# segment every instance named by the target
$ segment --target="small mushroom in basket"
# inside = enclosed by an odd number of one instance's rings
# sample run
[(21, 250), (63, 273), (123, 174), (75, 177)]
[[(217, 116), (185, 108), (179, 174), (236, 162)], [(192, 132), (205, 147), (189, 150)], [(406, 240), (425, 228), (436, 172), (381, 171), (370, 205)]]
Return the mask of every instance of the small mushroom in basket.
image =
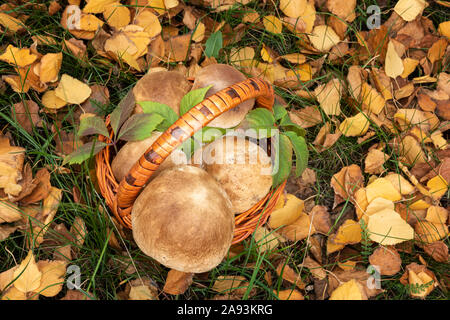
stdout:
[[(112, 171), (117, 181), (120, 182), (130, 170), (135, 163), (162, 133), (155, 131), (149, 138), (139, 141), (131, 141), (126, 143), (119, 151), (112, 161), (111, 166)], [(176, 165), (186, 164), (187, 160), (185, 153), (179, 149), (175, 149), (169, 156), (160, 166), (152, 176), (152, 179), (156, 177), (160, 172)]]
[(247, 211), (267, 195), (272, 185), (272, 168), (271, 159), (263, 148), (255, 143), (248, 140), (243, 137), (233, 136), (223, 136), (204, 147), (202, 160), (205, 170), (218, 181), (221, 186), (225, 189), (232, 203), (234, 213), (241, 213)]
[[(135, 98), (135, 102), (146, 101), (151, 101), (165, 104), (172, 108), (178, 116), (179, 114), (179, 108), (181, 100), (186, 93), (191, 89), (191, 85), (187, 79), (180, 73), (175, 71), (156, 71), (145, 75), (137, 82), (132, 90)], [(140, 105), (136, 105), (135, 111), (138, 113), (142, 113), (142, 109)]]
[(227, 254), (232, 242), (234, 231), (234, 216), (228, 196), (219, 184), (205, 170), (192, 166), (185, 165), (171, 168), (162, 172), (146, 186), (135, 202), (131, 213), (133, 236), (140, 249), (146, 254), (167, 267), (183, 272), (194, 273), (200, 273), (208, 271), (217, 266)]
[[(206, 98), (223, 89), (247, 79), (245, 75), (233, 67), (225, 64), (211, 64), (201, 69), (196, 75), (192, 90), (206, 87), (212, 85), (206, 94)], [(249, 110), (253, 108), (256, 99), (250, 99), (240, 104), (234, 108), (226, 112), (210, 122), (208, 126), (212, 127), (229, 128), (237, 126), (245, 117)]]

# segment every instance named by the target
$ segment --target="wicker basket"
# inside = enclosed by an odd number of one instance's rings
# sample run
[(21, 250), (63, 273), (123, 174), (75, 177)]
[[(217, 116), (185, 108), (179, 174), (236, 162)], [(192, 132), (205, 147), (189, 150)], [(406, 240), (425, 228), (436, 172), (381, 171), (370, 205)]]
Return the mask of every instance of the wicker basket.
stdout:
[[(169, 154), (183, 142), (215, 118), (238, 105), (244, 101), (255, 98), (258, 106), (271, 110), (274, 102), (274, 95), (272, 85), (266, 81), (255, 78), (251, 78), (242, 82), (226, 88), (207, 98), (181, 117), (163, 133), (134, 165), (124, 179), (119, 183), (114, 177), (111, 166), (113, 151), (109, 145), (96, 155), (96, 172), (100, 190), (107, 204), (122, 225), (131, 229), (131, 210), (135, 200), (153, 173)], [(270, 192), (261, 200), (249, 210), (235, 216), (235, 231), (233, 245), (249, 237), (257, 227), (263, 225), (267, 220), (284, 188), (286, 181)], [(100, 136), (99, 140), (103, 142), (111, 142), (112, 132), (108, 117), (106, 123), (110, 133), (110, 137)]]

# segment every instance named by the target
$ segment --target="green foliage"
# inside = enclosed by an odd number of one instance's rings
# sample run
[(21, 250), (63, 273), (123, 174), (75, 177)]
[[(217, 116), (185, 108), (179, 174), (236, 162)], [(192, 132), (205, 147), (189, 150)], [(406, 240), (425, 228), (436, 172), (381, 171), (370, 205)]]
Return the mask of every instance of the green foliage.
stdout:
[(183, 97), (180, 103), (180, 116), (184, 115), (187, 112), (193, 107), (203, 101), (205, 97), (207, 92), (212, 86), (213, 85), (211, 85), (204, 88), (202, 88), (196, 89), (189, 92)]
[(208, 57), (213, 57), (218, 58), (220, 49), (222, 49), (223, 45), (223, 39), (221, 31), (218, 31), (210, 35), (205, 44), (205, 55)]
[(62, 165), (69, 164), (80, 164), (86, 160), (90, 158), (100, 152), (103, 148), (107, 146), (107, 144), (106, 143), (94, 140), (94, 141), (85, 144), (72, 153), (66, 156), (64, 160)]
[(157, 127), (158, 131), (162, 132), (166, 130), (178, 119), (178, 116), (174, 110), (167, 105), (161, 103), (149, 101), (142, 101), (138, 103), (146, 114), (157, 114), (161, 116), (163, 120)]
[(138, 141), (143, 140), (149, 137), (159, 124), (163, 121), (163, 117), (155, 113), (151, 114), (141, 113), (143, 114), (136, 114), (131, 116), (123, 125), (117, 138), (128, 141)]
[[(247, 114), (246, 119), (250, 128), (256, 130), (259, 138), (267, 138), (272, 137), (272, 139), (276, 138), (275, 145), (275, 155), (273, 179), (273, 186), (277, 186), (289, 177), (292, 166), (292, 157), (295, 151), (296, 167), (296, 177), (300, 176), (307, 166), (309, 153), (306, 142), (304, 138), (305, 130), (292, 122), (289, 117), (288, 113), (283, 106), (275, 105), (273, 109), (273, 113), (266, 109), (262, 108), (258, 108), (251, 111)], [(280, 131), (278, 138), (274, 137), (275, 129), (279, 129)]]
[(78, 134), (79, 137), (86, 136), (94, 134), (100, 134), (106, 136), (110, 135), (109, 134), (103, 119), (97, 116), (93, 116), (81, 119)]

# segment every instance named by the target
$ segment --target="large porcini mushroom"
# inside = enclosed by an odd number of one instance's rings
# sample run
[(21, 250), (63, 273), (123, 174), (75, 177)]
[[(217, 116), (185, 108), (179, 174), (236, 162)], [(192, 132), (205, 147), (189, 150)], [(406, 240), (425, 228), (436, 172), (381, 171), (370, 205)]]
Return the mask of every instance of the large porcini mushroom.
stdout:
[[(120, 182), (125, 176), (136, 162), (162, 133), (154, 131), (150, 137), (140, 141), (131, 141), (126, 143), (119, 151), (112, 161), (111, 166), (112, 171), (116, 180)], [(156, 177), (160, 172), (173, 166), (185, 164), (187, 163), (187, 158), (184, 152), (179, 149), (175, 149), (165, 160), (155, 172), (152, 176), (152, 179)]]
[[(221, 64), (212, 64), (203, 68), (197, 72), (194, 83), (192, 87), (192, 90), (206, 87), (212, 84), (212, 87), (207, 92), (206, 97), (208, 97), (223, 89), (240, 82), (246, 80), (246, 76), (232, 66)], [(245, 117), (249, 110), (253, 108), (255, 100), (251, 99), (240, 104), (234, 108), (226, 112), (210, 122), (208, 126), (212, 127), (229, 128), (237, 126)]]
[[(133, 92), (136, 102), (149, 101), (156, 102), (168, 105), (170, 107), (179, 115), (179, 108), (182, 97), (191, 89), (191, 85), (187, 79), (180, 73), (175, 71), (157, 71), (145, 75), (134, 85)], [(136, 103), (136, 112), (141, 114), (142, 110), (140, 105)]]
[(192, 166), (186, 165), (171, 168), (164, 171), (148, 184), (136, 200), (131, 213), (133, 236), (140, 249), (146, 254), (167, 267), (183, 272), (200, 273), (210, 270), (219, 264), (226, 255), (231, 245), (234, 231), (234, 216), (228, 196), (215, 179), (202, 169)]
[(245, 212), (267, 195), (272, 185), (272, 169), (271, 160), (266, 151), (255, 143), (248, 140), (242, 137), (234, 136), (224, 136), (211, 143), (204, 148), (202, 160), (205, 169), (210, 175), (214, 177), (225, 190), (230, 198), (235, 213)]

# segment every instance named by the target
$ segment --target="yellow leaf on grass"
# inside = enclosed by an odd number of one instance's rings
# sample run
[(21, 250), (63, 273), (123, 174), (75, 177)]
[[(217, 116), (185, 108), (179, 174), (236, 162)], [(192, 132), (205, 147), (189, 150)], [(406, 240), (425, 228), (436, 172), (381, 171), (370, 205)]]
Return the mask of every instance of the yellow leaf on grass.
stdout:
[(404, 220), (403, 220), (399, 214), (393, 210), (389, 209), (384, 209), (370, 216), (367, 228), (369, 232), (369, 238), (374, 241), (383, 245), (392, 245), (414, 239), (414, 229)]
[(384, 163), (389, 159), (389, 155), (386, 154), (380, 150), (376, 149), (370, 149), (369, 152), (366, 157), (365, 162), (365, 167), (364, 172), (372, 174), (380, 174), (385, 170), (383, 166)]
[(30, 53), (30, 49), (28, 48), (17, 48), (9, 44), (5, 51), (1, 56), (0, 54), (0, 60), (8, 63), (12, 65), (20, 67), (24, 67), (29, 65), (33, 63), (37, 58), (38, 57), (34, 53)]
[(253, 60), (255, 55), (255, 50), (251, 47), (244, 47), (238, 49), (234, 48), (231, 50), (230, 57), (230, 63), (241, 67), (249, 67), (253, 64)]
[(204, 23), (200, 22), (199, 22), (192, 36), (192, 40), (195, 42), (200, 42), (204, 39), (205, 35), (205, 27)]
[(448, 218), (448, 212), (445, 208), (437, 206), (430, 206), (427, 210), (426, 220), (430, 222), (443, 224), (444, 222), (445, 224)]
[(320, 105), (324, 112), (328, 115), (341, 115), (340, 100), (343, 89), (341, 83), (338, 79), (333, 79), (326, 84), (322, 84), (315, 89), (314, 93)]
[(384, 177), (384, 178), (390, 181), (395, 188), (403, 195), (411, 194), (415, 191), (415, 187), (410, 183), (402, 176), (398, 174), (392, 173), (391, 173)]
[(107, 24), (112, 27), (119, 29), (119, 28), (124, 27), (130, 23), (130, 10), (119, 2), (115, 2), (106, 6), (103, 12), (103, 16)]
[(80, 21), (80, 29), (84, 31), (96, 31), (100, 28), (101, 28), (104, 23), (103, 21), (98, 18), (94, 15), (90, 14), (85, 14), (81, 16)]
[(394, 11), (399, 15), (400, 15), (403, 20), (408, 21), (408, 22), (414, 20), (420, 13), (421, 15), (423, 11), (427, 5), (427, 2), (424, 0), (399, 0), (396, 5), (395, 4)]
[(37, 265), (42, 275), (40, 285), (34, 292), (38, 293), (47, 297), (52, 297), (56, 295), (60, 292), (62, 288), (64, 283), (64, 279), (66, 272), (66, 263), (62, 261), (57, 261), (41, 260), (43, 261), (38, 261)]
[(356, 15), (355, 14), (356, 0), (348, 0), (344, 1), (338, 0), (328, 0), (327, 2), (327, 6), (330, 11), (330, 12), (334, 14), (340, 18), (349, 22), (351, 22), (355, 19)]
[(302, 212), (299, 218), (292, 223), (286, 226), (279, 229), (279, 231), (283, 236), (292, 241), (297, 241), (302, 240), (315, 233), (316, 231), (311, 221), (310, 217), (306, 213)]
[(350, 244), (355, 244), (361, 242), (361, 234), (362, 230), (360, 224), (354, 220), (348, 219), (340, 226), (335, 236), (330, 240), (335, 244), (345, 245)]
[(42, 274), (39, 269), (36, 263), (32, 250), (30, 250), (27, 256), (21, 263), (17, 269), (15, 270), (13, 275), (16, 280), (14, 282), (14, 286), (23, 293), (32, 292), (39, 288), (42, 276)]
[(283, 207), (275, 210), (271, 213), (268, 224), (270, 228), (275, 229), (279, 227), (284, 225), (288, 225), (292, 223), (299, 218), (303, 210), (304, 206), (304, 201), (291, 194), (286, 194), (286, 202)]
[(301, 16), (304, 12), (307, 4), (307, 0), (280, 0), (279, 9), (287, 16), (293, 18), (297, 18)]
[(42, 103), (46, 108), (56, 110), (61, 108), (68, 104), (63, 100), (56, 96), (54, 89), (49, 91), (45, 92), (41, 99)]
[(55, 95), (59, 98), (71, 104), (80, 104), (86, 100), (90, 95), (92, 91), (90, 87), (86, 84), (66, 74), (63, 74), (60, 81), (58, 86), (55, 90)]
[(293, 53), (281, 56), (280, 55), (280, 59), (283, 59), (293, 64), (302, 64), (306, 62), (306, 56), (302, 54), (298, 53)]
[(444, 223), (438, 223), (427, 221), (419, 220), (415, 225), (415, 231), (417, 240), (428, 244), (442, 239), (448, 235), (448, 226)]
[(278, 34), (282, 32), (282, 22), (276, 17), (272, 15), (268, 15), (268, 16), (263, 17), (263, 22), (265, 29), (269, 32), (273, 33)]
[(401, 58), (398, 54), (392, 41), (389, 41), (386, 54), (385, 63), (385, 71), (386, 75), (390, 77), (395, 79), (395, 78), (403, 73), (404, 69), (403, 63)]
[(438, 200), (448, 191), (448, 187), (449, 187), (448, 183), (441, 175), (437, 175), (429, 180), (427, 183), (427, 186), (433, 199)]
[(386, 104), (386, 102), (383, 96), (375, 89), (368, 84), (364, 82), (362, 86), (361, 94), (363, 107), (373, 113), (378, 114), (383, 110)]
[(400, 192), (396, 189), (390, 181), (384, 178), (377, 178), (371, 183), (366, 187), (366, 195), (368, 203), (370, 203), (376, 198), (380, 197), (389, 200), (394, 201), (398, 201), (402, 199)]
[(149, 11), (142, 11), (138, 13), (138, 14), (135, 18), (135, 24), (141, 26), (145, 32), (147, 32), (151, 38), (156, 36), (161, 33), (162, 29), (160, 22), (157, 16), (151, 12)]
[(362, 286), (357, 280), (351, 278), (351, 280), (343, 283), (332, 292), (329, 300), (366, 300), (368, 299)]
[(49, 82), (55, 82), (58, 78), (58, 74), (60, 70), (62, 62), (63, 56), (61, 52), (59, 53), (49, 53), (43, 56), (40, 61), (39, 75), (40, 81), (44, 83)]
[(334, 46), (340, 42), (340, 38), (332, 28), (326, 25), (319, 25), (314, 28), (311, 34), (308, 35), (308, 36), (313, 47), (322, 52), (326, 52), (330, 50)]
[(433, 43), (433, 44), (428, 51), (428, 55), (427, 56), (431, 63), (433, 63), (437, 61), (442, 59), (446, 51), (447, 45), (448, 43), (446, 39), (439, 39), (439, 40)]
[(24, 25), (23, 22), (3, 12), (0, 12), (0, 25), (7, 29), (11, 32), (15, 33), (20, 31), (24, 29)]
[(367, 131), (369, 127), (369, 122), (368, 117), (364, 114), (360, 112), (356, 115), (352, 117), (347, 118), (340, 124), (339, 129), (343, 134), (344, 135), (348, 137), (360, 136), (364, 135)]
[(103, 13), (108, 5), (112, 4), (115, 2), (117, 2), (117, 0), (90, 0), (83, 9), (83, 12), (88, 13)]
[(439, 24), (438, 31), (441, 35), (446, 37), (450, 39), (450, 21), (446, 21)]
[(401, 75), (402, 78), (407, 78), (415, 69), (419, 63), (419, 60), (413, 59), (408, 57), (402, 60), (404, 69)]

